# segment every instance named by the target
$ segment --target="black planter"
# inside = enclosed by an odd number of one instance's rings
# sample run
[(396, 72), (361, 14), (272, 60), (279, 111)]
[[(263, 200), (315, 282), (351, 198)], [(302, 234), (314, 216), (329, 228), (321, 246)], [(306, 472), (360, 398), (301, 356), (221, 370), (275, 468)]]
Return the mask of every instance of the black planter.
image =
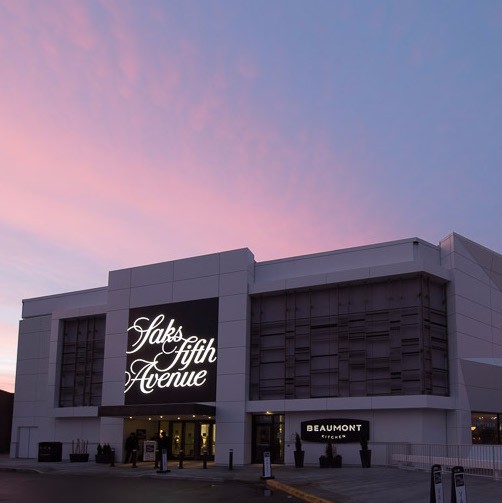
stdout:
[(361, 464), (363, 468), (370, 468), (371, 466), (371, 450), (360, 450), (360, 454)]
[(337, 455), (329, 459), (327, 456), (320, 456), (319, 460), (320, 466), (320, 468), (341, 468), (342, 466), (342, 457), (341, 455)]
[(87, 453), (72, 453), (74, 454), (70, 454), (70, 461), (73, 462), (88, 462), (89, 458), (89, 454)]
[(96, 454), (95, 457), (95, 461), (96, 463), (111, 464), (113, 460), (113, 454), (109, 454), (107, 453), (105, 454)]
[(295, 467), (298, 468), (303, 468), (304, 464), (304, 455), (305, 451), (294, 451)]

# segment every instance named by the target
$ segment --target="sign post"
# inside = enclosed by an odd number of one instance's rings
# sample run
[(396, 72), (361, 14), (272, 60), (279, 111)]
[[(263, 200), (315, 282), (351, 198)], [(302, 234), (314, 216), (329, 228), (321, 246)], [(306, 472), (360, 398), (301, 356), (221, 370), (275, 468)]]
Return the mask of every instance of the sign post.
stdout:
[(171, 471), (168, 468), (167, 453), (167, 449), (162, 449), (161, 459), (161, 463), (160, 470), (157, 471), (157, 473), (167, 473)]
[(272, 475), (271, 463), (270, 452), (269, 453), (268, 451), (263, 453), (263, 474), (261, 478), (262, 479), (275, 479)]
[(155, 457), (156, 443), (155, 441), (144, 441), (143, 444), (143, 461), (155, 461)]
[(465, 484), (464, 471), (463, 467), (459, 466), (452, 467), (452, 486), (451, 503), (467, 503), (466, 489)]
[(444, 497), (442, 479), (441, 465), (436, 464), (432, 466), (431, 473), (430, 503), (444, 503)]

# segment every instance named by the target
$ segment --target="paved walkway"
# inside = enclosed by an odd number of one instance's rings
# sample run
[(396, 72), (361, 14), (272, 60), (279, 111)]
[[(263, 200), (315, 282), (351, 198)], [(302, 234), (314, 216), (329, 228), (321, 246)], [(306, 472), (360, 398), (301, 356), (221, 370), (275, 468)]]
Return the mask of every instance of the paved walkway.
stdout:
[[(293, 466), (273, 465), (272, 470), (273, 480), (265, 481), (272, 490), (285, 490), (303, 500), (318, 503), (324, 502), (345, 503), (421, 503), (429, 502), (430, 480), (429, 473), (418, 471), (376, 466), (368, 469), (357, 467), (344, 467), (340, 469), (321, 469), (315, 465), (296, 470)], [(214, 481), (237, 480), (247, 482), (256, 482), (261, 480), (262, 466), (254, 465), (239, 467), (229, 470), (227, 466), (217, 466), (209, 462), (207, 469), (203, 469), (202, 462), (185, 461), (183, 469), (179, 468), (177, 462), (171, 461), (169, 465), (170, 473), (158, 474), (152, 463), (138, 463), (136, 468), (123, 464), (117, 464), (113, 467), (107, 464), (97, 464), (92, 461), (85, 463), (70, 463), (69, 461), (40, 463), (33, 459), (12, 459), (5, 455), (0, 455), (0, 471), (12, 470), (35, 471), (46, 474), (61, 473), (83, 474), (101, 476), (136, 477), (177, 478)], [(502, 482), (488, 478), (466, 475), (466, 490), (468, 502), (498, 503), (502, 501)], [(451, 478), (450, 473), (443, 473), (444, 501), (449, 503)]]

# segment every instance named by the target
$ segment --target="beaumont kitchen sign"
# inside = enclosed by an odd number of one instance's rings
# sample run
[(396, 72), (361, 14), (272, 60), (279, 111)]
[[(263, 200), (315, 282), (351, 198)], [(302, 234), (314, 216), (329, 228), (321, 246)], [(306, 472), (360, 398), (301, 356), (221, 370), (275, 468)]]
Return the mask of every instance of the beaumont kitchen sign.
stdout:
[(216, 376), (218, 313), (218, 298), (200, 300), (134, 309), (130, 310), (125, 381), (125, 404), (184, 403), (189, 402), (212, 401), (216, 400)]
[(327, 442), (331, 441), (339, 443), (348, 443), (359, 442), (364, 437), (369, 440), (369, 422), (365, 420), (343, 419), (320, 419), (316, 420), (305, 421), (301, 423), (301, 436), (302, 440), (313, 442)]

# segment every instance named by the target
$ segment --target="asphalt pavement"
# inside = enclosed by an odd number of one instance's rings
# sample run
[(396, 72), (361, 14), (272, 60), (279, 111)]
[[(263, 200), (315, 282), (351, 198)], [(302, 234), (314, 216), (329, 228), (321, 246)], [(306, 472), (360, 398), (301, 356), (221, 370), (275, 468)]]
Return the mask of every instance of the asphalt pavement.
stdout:
[[(0, 471), (33, 471), (41, 473), (82, 474), (100, 476), (135, 477), (150, 477), (167, 480), (172, 478), (190, 480), (223, 481), (230, 480), (248, 482), (264, 481), (272, 491), (285, 491), (299, 499), (315, 503), (424, 503), (430, 501), (430, 472), (379, 466), (364, 468), (357, 466), (345, 466), (341, 468), (328, 468), (322, 469), (313, 465), (298, 469), (293, 466), (279, 465), (272, 465), (271, 474), (272, 478), (263, 478), (262, 465), (234, 466), (231, 471), (228, 466), (217, 466), (209, 462), (205, 470), (201, 461), (184, 461), (182, 469), (177, 462), (169, 461), (169, 473), (159, 473), (152, 462), (138, 462), (136, 468), (129, 464), (102, 464), (92, 461), (80, 463), (72, 463), (68, 461), (54, 462), (39, 462), (35, 459), (15, 459), (0, 454)], [(468, 502), (498, 503), (502, 501), (502, 480), (465, 474), (465, 489)], [(451, 499), (451, 473), (443, 472), (443, 500), (448, 503)]]

